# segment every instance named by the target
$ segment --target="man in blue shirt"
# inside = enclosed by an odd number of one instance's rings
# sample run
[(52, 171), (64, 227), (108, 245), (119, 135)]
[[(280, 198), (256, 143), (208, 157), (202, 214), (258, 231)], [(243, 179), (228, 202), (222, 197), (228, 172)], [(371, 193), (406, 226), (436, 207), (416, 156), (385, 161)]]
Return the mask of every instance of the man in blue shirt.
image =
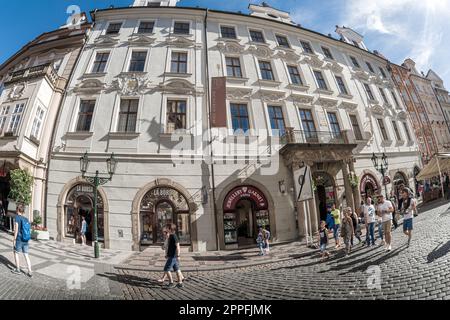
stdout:
[(14, 234), (13, 243), (14, 253), (16, 268), (11, 271), (16, 274), (21, 274), (20, 264), (19, 253), (23, 253), (25, 258), (28, 270), (27, 274), (30, 278), (33, 276), (32, 273), (31, 264), (28, 253), (29, 253), (29, 242), (23, 240), (22, 233), (22, 227), (23, 223), (28, 223), (28, 219), (23, 216), (24, 212), (24, 208), (23, 205), (18, 205), (16, 210), (16, 214), (14, 226)]

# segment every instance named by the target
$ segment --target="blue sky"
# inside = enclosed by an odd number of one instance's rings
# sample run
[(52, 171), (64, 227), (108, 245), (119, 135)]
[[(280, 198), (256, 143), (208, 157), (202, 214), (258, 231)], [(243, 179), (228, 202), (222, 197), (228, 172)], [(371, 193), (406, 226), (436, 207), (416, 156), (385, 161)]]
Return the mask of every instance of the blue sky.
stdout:
[[(416, 61), (418, 70), (427, 72), (430, 67), (443, 78), (447, 87), (450, 87), (450, 66), (447, 62), (450, 45), (450, 26), (450, 0), (429, 0), (425, 1), (411, 0), (296, 0), (266, 0), (270, 5), (290, 12), (294, 21), (310, 29), (335, 36), (334, 29), (337, 24), (351, 27), (365, 36), (365, 44), (372, 50), (378, 50), (393, 62), (398, 63), (409, 57)], [(0, 31), (0, 64), (13, 54), (29, 41), (41, 33), (54, 29), (65, 23), (68, 17), (67, 8), (71, 5), (78, 5), (84, 12), (99, 8), (106, 8), (112, 5), (117, 7), (130, 5), (133, 0), (37, 0), (9, 1), (3, 0), (1, 4), (0, 19), (2, 23)], [(239, 0), (180, 0), (179, 6), (197, 6), (230, 11), (240, 11), (247, 13), (248, 3), (262, 3), (258, 0), (247, 1)]]

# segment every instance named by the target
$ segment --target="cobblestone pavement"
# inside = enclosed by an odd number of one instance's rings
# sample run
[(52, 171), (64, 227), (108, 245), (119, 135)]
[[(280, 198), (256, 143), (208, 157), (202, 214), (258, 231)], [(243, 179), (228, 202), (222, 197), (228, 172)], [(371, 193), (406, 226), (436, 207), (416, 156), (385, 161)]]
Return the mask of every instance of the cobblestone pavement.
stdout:
[[(393, 250), (388, 252), (380, 246), (368, 248), (358, 245), (348, 258), (340, 251), (332, 251), (332, 258), (322, 264), (317, 251), (306, 257), (293, 258), (289, 260), (266, 265), (229, 270), (202, 272), (189, 272), (184, 275), (188, 278), (183, 288), (166, 289), (159, 286), (155, 280), (162, 274), (154, 272), (117, 269), (116, 274), (104, 274), (112, 280), (120, 282), (126, 299), (185, 299), (190, 300), (203, 299), (212, 300), (253, 299), (285, 300), (300, 299), (450, 299), (450, 215), (449, 204), (443, 205), (428, 210), (422, 207), (421, 213), (414, 221), (414, 233), (410, 248), (406, 246), (407, 240), (400, 226), (393, 234)], [(379, 289), (376, 281), (378, 272), (380, 276)]]
[[(84, 300), (101, 299), (135, 299), (162, 300), (179, 299), (192, 300), (281, 299), (285, 300), (304, 299), (450, 299), (450, 215), (449, 204), (438, 203), (430, 207), (423, 207), (419, 216), (414, 221), (414, 236), (410, 247), (406, 247), (406, 238), (400, 228), (393, 233), (393, 250), (389, 253), (380, 246), (373, 248), (357, 246), (349, 257), (345, 257), (341, 251), (332, 250), (331, 260), (321, 263), (317, 250), (297, 248), (300, 253), (295, 255), (292, 247), (286, 246), (279, 250), (289, 252), (289, 259), (271, 260), (266, 264), (221, 270), (185, 272), (187, 279), (184, 288), (166, 289), (158, 285), (156, 280), (162, 275), (144, 265), (142, 270), (138, 270), (138, 265), (125, 269), (122, 261), (133, 261), (136, 256), (127, 253), (103, 250), (103, 258), (99, 261), (92, 259), (91, 248), (81, 248), (52, 242), (43, 244), (32, 243), (31, 257), (35, 264), (35, 275), (31, 280), (24, 275), (14, 275), (10, 272), (12, 257), (8, 257), (11, 244), (10, 236), (0, 233), (0, 299), (80, 299)], [(70, 268), (79, 268), (81, 278), (80, 289), (68, 290), (68, 280), (72, 272)], [(380, 276), (379, 289), (376, 283), (378, 272)]]

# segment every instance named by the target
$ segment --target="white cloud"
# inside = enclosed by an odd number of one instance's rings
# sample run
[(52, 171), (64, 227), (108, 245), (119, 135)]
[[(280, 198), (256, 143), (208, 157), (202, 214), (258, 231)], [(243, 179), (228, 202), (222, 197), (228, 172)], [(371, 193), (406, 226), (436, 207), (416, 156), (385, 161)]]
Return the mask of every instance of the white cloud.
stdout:
[[(447, 75), (446, 84), (450, 87), (449, 67), (447, 66), (448, 52), (450, 48), (450, 34), (446, 31), (450, 29), (449, 16), (450, 18), (450, 0), (431, 0), (427, 1), (407, 0), (375, 0), (369, 1), (347, 0), (341, 15), (341, 23), (358, 31), (366, 36), (366, 43), (373, 43), (379, 45), (378, 50), (385, 51), (385, 55), (396, 63), (401, 63), (405, 58), (410, 57), (416, 62), (418, 70), (426, 71), (432, 68), (438, 73)], [(404, 56), (398, 57), (399, 50)], [(396, 56), (396, 61), (391, 57)]]

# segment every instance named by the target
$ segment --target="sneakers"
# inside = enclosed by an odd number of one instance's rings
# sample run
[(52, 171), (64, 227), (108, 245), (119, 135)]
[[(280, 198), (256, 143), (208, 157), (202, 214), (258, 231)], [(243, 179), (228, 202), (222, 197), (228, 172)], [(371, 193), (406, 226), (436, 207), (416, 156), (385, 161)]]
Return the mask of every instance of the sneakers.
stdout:
[(185, 287), (184, 286), (184, 284), (182, 283), (178, 283), (176, 286), (176, 287), (181, 288)]
[(171, 289), (176, 287), (176, 286), (173, 282), (171, 283), (170, 283), (167, 285), (166, 286), (167, 289)]
[(29, 278), (33, 278), (33, 273), (32, 272), (28, 272), (27, 275)]
[(387, 251), (391, 251), (392, 249), (390, 244), (388, 247), (387, 245)]
[(14, 274), (21, 275), (22, 273), (20, 269), (13, 269), (10, 271)]

